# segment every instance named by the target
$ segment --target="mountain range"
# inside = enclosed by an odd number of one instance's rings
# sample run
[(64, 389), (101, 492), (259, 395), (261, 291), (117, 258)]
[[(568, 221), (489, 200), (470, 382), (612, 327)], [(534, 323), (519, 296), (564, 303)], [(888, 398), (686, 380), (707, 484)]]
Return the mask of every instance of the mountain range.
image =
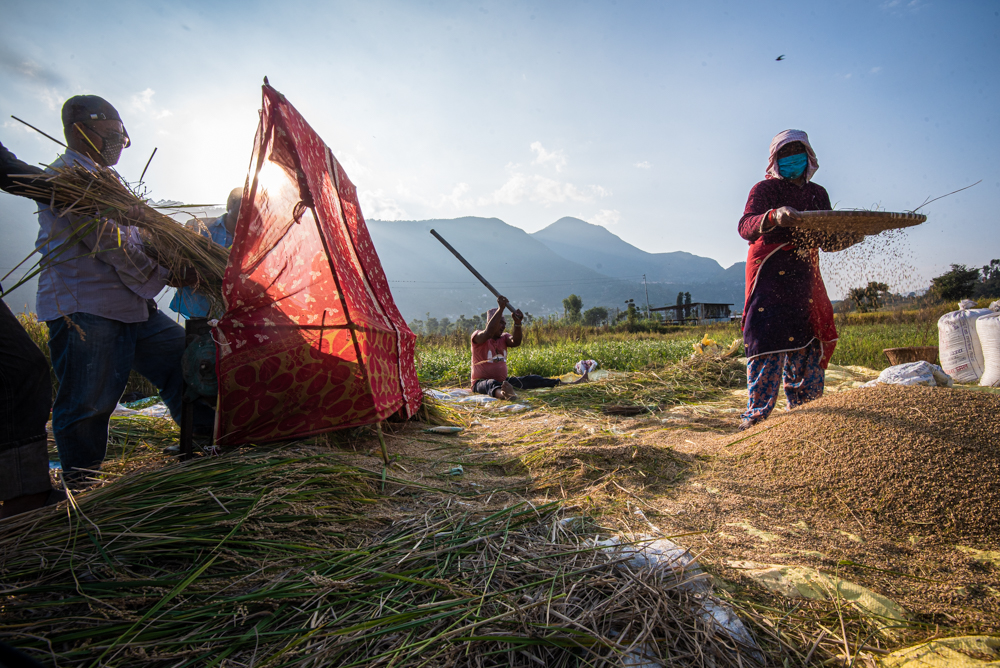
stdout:
[(563, 312), (562, 299), (573, 293), (581, 297), (585, 309), (595, 306), (624, 308), (628, 298), (643, 308), (647, 300), (642, 277), (645, 273), (650, 306), (674, 305), (678, 292), (690, 292), (693, 301), (732, 303), (735, 311), (742, 310), (745, 262), (724, 268), (715, 260), (683, 252), (649, 253), (627, 243), (605, 228), (568, 216), (531, 235), (496, 218), (465, 217), (445, 220), (399, 221), (368, 220), (367, 224), (400, 311), (408, 321), (429, 313), (436, 318), (471, 316), (495, 305), (495, 298), (428, 232), (433, 228), (445, 238), (517, 308), (536, 316)]

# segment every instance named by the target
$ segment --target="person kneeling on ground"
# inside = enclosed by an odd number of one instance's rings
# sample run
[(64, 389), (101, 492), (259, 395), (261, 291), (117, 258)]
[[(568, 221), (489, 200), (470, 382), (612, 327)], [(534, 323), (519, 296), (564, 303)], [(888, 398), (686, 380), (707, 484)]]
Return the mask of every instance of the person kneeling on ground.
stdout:
[[(553, 387), (562, 383), (559, 379), (547, 378), (537, 375), (529, 375), (518, 377), (508, 377), (506, 358), (506, 349), (520, 347), (522, 340), (522, 327), (523, 313), (518, 309), (513, 312), (513, 335), (505, 332), (507, 323), (504, 317), (504, 310), (508, 305), (508, 300), (502, 296), (497, 297), (498, 308), (490, 309), (487, 313), (487, 325), (485, 330), (476, 330), (471, 336), (472, 364), (472, 390), (477, 393), (484, 394), (501, 399), (516, 399), (515, 389), (532, 389)], [(571, 384), (586, 382), (589, 376), (585, 373), (581, 378)]]

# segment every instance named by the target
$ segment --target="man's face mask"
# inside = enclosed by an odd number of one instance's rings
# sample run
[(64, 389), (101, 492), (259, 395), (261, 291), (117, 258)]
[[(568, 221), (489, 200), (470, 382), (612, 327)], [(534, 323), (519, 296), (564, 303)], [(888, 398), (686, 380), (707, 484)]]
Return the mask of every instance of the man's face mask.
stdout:
[(808, 159), (806, 153), (802, 153), (778, 159), (778, 171), (782, 178), (794, 180), (800, 177), (803, 173), (808, 163)]
[(102, 139), (102, 143), (100, 154), (102, 159), (106, 165), (111, 166), (117, 164), (120, 158), (122, 150), (130, 145), (130, 139), (126, 131), (123, 126), (121, 131), (113, 130), (106, 130), (103, 134), (92, 128), (88, 128), (92, 132)]

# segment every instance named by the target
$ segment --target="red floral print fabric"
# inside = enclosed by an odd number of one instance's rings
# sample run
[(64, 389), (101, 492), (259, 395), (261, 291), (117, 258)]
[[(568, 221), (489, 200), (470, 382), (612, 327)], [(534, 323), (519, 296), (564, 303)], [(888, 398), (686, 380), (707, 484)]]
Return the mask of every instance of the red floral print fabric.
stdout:
[(415, 337), (397, 309), (358, 204), (356, 188), (330, 150), (284, 96), (265, 83), (260, 124), (223, 289), (227, 308), (217, 327), (219, 395), (216, 423), (216, 442), (229, 445), (291, 439), (380, 421), (395, 413), (412, 416), (422, 401), (414, 359)]

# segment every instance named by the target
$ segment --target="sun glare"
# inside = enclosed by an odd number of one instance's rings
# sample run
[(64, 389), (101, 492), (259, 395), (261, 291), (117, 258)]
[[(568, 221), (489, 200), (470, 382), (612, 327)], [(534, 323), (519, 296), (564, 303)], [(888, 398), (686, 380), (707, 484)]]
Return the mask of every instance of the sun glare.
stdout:
[(258, 174), (258, 190), (264, 190), (269, 191), (283, 188), (290, 184), (290, 179), (286, 171), (276, 163), (265, 160)]

